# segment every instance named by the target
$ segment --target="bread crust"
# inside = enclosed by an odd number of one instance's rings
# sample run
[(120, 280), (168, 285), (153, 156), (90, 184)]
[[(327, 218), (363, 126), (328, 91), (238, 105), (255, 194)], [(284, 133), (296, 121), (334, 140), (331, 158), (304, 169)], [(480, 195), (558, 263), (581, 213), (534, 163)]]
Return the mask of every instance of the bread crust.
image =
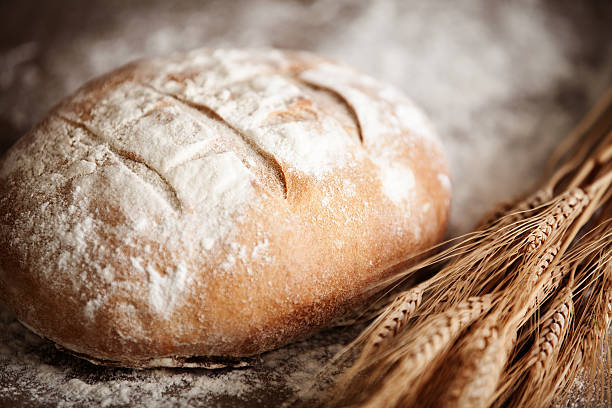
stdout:
[(137, 61), (90, 82), (55, 107), (45, 119), (14, 145), (0, 161), (0, 301), (36, 332), (76, 354), (104, 364), (131, 366), (172, 365), (193, 356), (241, 357), (254, 355), (306, 336), (364, 299), (364, 289), (385, 275), (392, 266), (442, 239), (448, 218), (450, 189), (446, 160), (440, 144), (424, 115), (400, 92), (350, 68), (307, 53), (271, 50), (199, 50), (183, 55)]

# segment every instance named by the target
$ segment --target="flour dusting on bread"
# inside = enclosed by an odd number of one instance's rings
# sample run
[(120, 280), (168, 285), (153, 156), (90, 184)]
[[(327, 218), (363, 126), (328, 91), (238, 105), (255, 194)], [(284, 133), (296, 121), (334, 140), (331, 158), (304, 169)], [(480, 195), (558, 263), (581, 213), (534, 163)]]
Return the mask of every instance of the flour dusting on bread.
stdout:
[(65, 100), (3, 158), (0, 168), (1, 243), (9, 272), (1, 271), (0, 300), (37, 331), (75, 352), (132, 366), (153, 358), (198, 355), (243, 356), (261, 352), (306, 335), (363, 298), (364, 289), (397, 262), (441, 238), (446, 224), (450, 192), (444, 155), (425, 116), (398, 91), (352, 69), (306, 53), (269, 50), (200, 50), (184, 55), (138, 61), (89, 83)]

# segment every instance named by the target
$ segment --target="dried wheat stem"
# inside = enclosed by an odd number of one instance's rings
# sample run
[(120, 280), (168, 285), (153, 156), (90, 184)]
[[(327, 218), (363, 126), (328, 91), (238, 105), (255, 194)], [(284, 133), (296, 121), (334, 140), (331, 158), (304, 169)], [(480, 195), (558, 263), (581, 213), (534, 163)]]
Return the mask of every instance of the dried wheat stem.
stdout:
[(612, 169), (597, 178), (587, 189), (587, 198), (577, 220), (569, 231), (565, 234), (564, 241), (561, 246), (559, 251), (562, 255), (578, 234), (580, 230), (591, 218), (601, 204), (601, 199), (606, 196), (606, 192), (607, 192), (612, 183)]
[(612, 131), (609, 129), (602, 143), (594, 149), (595, 151), (590, 158), (586, 159), (577, 169), (575, 173), (567, 187), (567, 189), (571, 189), (580, 186), (598, 165), (599, 167), (606, 162), (612, 154)]
[[(612, 106), (612, 88), (609, 88), (585, 117), (576, 127), (569, 136), (562, 141), (552, 154), (548, 164), (549, 171), (554, 167), (558, 165), (562, 157), (577, 149), (581, 145), (593, 145), (592, 139), (597, 138), (599, 133), (596, 128), (598, 124), (605, 121), (610, 118), (610, 113)], [(579, 160), (583, 155), (577, 155)]]
[[(580, 167), (590, 166), (587, 162), (592, 161), (593, 157), (598, 155), (601, 150), (610, 145), (612, 140), (612, 105), (612, 88), (610, 88), (605, 95), (598, 103), (596, 107), (591, 110), (583, 122), (574, 130), (570, 136), (565, 139), (551, 157), (548, 163), (548, 169), (544, 177), (548, 177), (553, 168), (557, 167), (556, 171), (552, 175), (547, 182), (543, 183), (547, 188), (554, 189), (566, 177)], [(577, 185), (582, 181), (585, 174), (575, 174), (573, 180), (572, 185)], [(565, 163), (561, 164), (559, 160), (564, 155), (566, 159)]]
[[(591, 384), (598, 376), (606, 376), (610, 372), (609, 345), (604, 341), (607, 339), (609, 326), (612, 318), (612, 265), (609, 261), (603, 266), (604, 272), (599, 282), (590, 293), (582, 295), (581, 300), (582, 304), (576, 307), (581, 310), (581, 316), (577, 318), (570, 334), (571, 340), (563, 350), (559, 358), (558, 369), (548, 388), (550, 394), (560, 393), (559, 397), (566, 395), (578, 373), (584, 368), (585, 380)], [(605, 343), (608, 359), (602, 359), (602, 347)], [(594, 387), (591, 392), (596, 392)]]
[(569, 189), (576, 187), (582, 184), (591, 172), (599, 165), (605, 163), (606, 155), (612, 144), (612, 130), (608, 130), (606, 135), (601, 143), (594, 149), (594, 153), (579, 166), (567, 187)]
[(593, 316), (591, 316), (592, 320), (589, 325), (585, 325), (584, 329), (587, 333), (586, 339), (583, 343), (583, 354), (586, 359), (599, 360), (597, 352), (601, 347), (602, 341), (606, 336), (608, 332), (608, 328), (612, 319), (612, 263), (605, 264), (607, 271), (603, 277), (603, 281), (601, 291), (590, 296), (595, 296), (595, 304)]
[[(529, 305), (520, 321), (521, 326), (535, 317), (540, 308), (559, 286), (564, 278), (570, 271), (569, 265), (565, 264), (549, 267), (553, 261), (554, 257), (558, 252), (559, 245), (547, 250), (538, 264), (534, 275), (528, 283), (528, 287), (532, 289), (527, 301)], [(519, 285), (518, 290), (521, 290), (521, 285)]]
[(516, 204), (509, 203), (503, 204), (494, 210), (480, 222), (478, 229), (482, 230), (494, 226), (497, 228), (510, 225), (525, 219), (532, 215), (535, 209), (540, 207), (552, 199), (553, 195), (552, 189), (541, 189)]
[[(550, 389), (551, 394), (556, 394), (560, 390), (564, 390), (568, 391), (568, 389), (572, 384), (577, 375), (581, 370), (583, 362), (583, 348), (579, 346), (570, 357), (557, 363), (557, 373)], [(552, 401), (553, 396), (549, 397)]]
[(612, 160), (612, 143), (604, 148), (600, 154), (597, 158), (598, 164), (603, 164), (611, 160)]

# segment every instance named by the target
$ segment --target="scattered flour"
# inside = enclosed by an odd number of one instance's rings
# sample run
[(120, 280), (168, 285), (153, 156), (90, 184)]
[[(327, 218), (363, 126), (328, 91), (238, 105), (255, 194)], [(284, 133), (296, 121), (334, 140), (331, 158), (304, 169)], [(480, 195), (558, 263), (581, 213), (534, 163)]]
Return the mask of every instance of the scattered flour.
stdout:
[(85, 405), (106, 406), (128, 405), (138, 407), (212, 405), (231, 406), (279, 406), (294, 396), (309, 397), (316, 388), (310, 389), (313, 379), (321, 369), (321, 363), (328, 360), (340, 349), (343, 336), (340, 332), (319, 334), (308, 341), (299, 342), (276, 351), (265, 354), (256, 360), (254, 367), (243, 369), (224, 369), (211, 371), (198, 369), (162, 369), (136, 370), (112, 368), (100, 368), (56, 350), (53, 344), (36, 336), (16, 321), (10, 313), (0, 307), (0, 326), (5, 329), (0, 335), (0, 402), (16, 406), (32, 404), (56, 405), (60, 407), (73, 407)]
[(184, 291), (188, 285), (189, 279), (188, 269), (180, 262), (174, 270), (167, 270), (162, 274), (152, 265), (148, 265), (146, 270), (148, 273), (150, 286), (149, 293), (150, 303), (157, 313), (166, 314), (167, 317), (172, 310), (177, 300), (182, 297)]
[(381, 168), (381, 175), (383, 190), (388, 197), (394, 202), (399, 204), (404, 200), (409, 199), (413, 192), (416, 184), (414, 175), (411, 169), (400, 164), (393, 164)]

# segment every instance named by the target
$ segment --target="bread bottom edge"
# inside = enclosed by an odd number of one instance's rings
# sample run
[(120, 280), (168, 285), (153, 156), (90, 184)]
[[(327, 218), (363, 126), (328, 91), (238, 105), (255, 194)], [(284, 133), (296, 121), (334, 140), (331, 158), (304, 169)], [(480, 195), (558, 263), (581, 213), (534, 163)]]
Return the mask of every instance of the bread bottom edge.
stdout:
[(115, 367), (138, 369), (161, 368), (198, 368), (205, 369), (240, 368), (253, 366), (257, 360), (257, 356), (251, 357), (210, 356), (174, 356), (156, 357), (139, 360), (110, 360), (97, 358), (87, 354), (78, 352), (65, 347), (58, 343), (40, 334), (29, 325), (19, 319), (17, 319), (22, 325), (33, 333), (46, 340), (52, 342), (59, 351), (69, 354), (98, 366)]
[(166, 368), (199, 368), (212, 370), (226, 368), (240, 368), (253, 366), (256, 359), (243, 357), (239, 358), (234, 357), (212, 356), (174, 356), (158, 357), (141, 360), (130, 360), (120, 361), (100, 359), (68, 349), (54, 342), (56, 348), (61, 351), (87, 361), (98, 366), (130, 368), (135, 369)]

